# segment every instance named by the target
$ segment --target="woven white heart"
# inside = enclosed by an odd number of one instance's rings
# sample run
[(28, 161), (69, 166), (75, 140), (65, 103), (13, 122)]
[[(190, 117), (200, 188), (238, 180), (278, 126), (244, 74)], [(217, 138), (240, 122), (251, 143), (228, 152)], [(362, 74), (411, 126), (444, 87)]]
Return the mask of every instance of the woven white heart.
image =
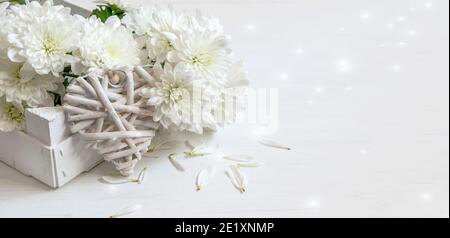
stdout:
[(136, 164), (147, 150), (158, 126), (153, 120), (152, 115), (153, 113), (147, 105), (145, 99), (141, 97), (139, 92), (144, 88), (153, 85), (154, 79), (141, 67), (136, 67), (134, 72), (112, 71), (101, 75), (93, 73), (73, 80), (67, 88), (67, 92), (64, 98), (64, 108), (67, 114), (68, 121), (72, 123), (71, 128), (72, 133), (78, 133), (86, 140), (95, 142), (96, 148), (106, 161), (112, 162), (123, 176), (132, 176)]

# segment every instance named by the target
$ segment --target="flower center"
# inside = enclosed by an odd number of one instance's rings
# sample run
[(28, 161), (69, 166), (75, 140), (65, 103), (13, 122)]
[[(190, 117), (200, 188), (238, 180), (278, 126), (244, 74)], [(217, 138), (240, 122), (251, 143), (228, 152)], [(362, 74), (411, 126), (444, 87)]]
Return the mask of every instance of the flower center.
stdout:
[(175, 49), (174, 48), (172, 44), (170, 41), (166, 40), (165, 43), (165, 48), (169, 50)]
[(43, 49), (47, 55), (51, 55), (57, 52), (58, 50), (59, 43), (55, 38), (54, 36), (49, 33), (48, 33), (46, 34), (45, 35), (42, 43), (43, 45)]
[(105, 50), (108, 55), (110, 59), (117, 59), (119, 55), (119, 53), (117, 49), (113, 46), (107, 46)]
[(213, 63), (213, 56), (209, 53), (200, 53), (192, 57), (192, 63), (196, 65), (200, 65), (207, 66)]
[(4, 112), (6, 117), (7, 118), (12, 121), (14, 121), (20, 123), (24, 122), (25, 118), (24, 113), (23, 113), (16, 108), (13, 104), (7, 104)]
[(177, 103), (183, 100), (186, 93), (186, 89), (185, 89), (178, 83), (172, 83), (167, 87), (165, 95), (167, 99), (176, 103)]

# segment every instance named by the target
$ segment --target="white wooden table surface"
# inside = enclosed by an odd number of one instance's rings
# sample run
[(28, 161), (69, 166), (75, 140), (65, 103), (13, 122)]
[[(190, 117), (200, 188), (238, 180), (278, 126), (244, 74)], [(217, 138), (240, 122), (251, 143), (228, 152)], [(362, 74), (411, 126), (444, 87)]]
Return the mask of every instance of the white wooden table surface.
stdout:
[[(262, 168), (245, 170), (250, 180), (247, 193), (241, 194), (234, 189), (220, 169), (213, 182), (201, 192), (195, 192), (194, 182), (197, 172), (208, 165), (227, 166), (223, 161), (211, 157), (180, 161), (188, 170), (184, 173), (177, 172), (167, 159), (145, 160), (138, 167), (149, 166), (146, 184), (107, 185), (97, 181), (101, 176), (113, 172), (112, 166), (105, 163), (58, 190), (54, 190), (0, 163), (0, 217), (106, 217), (124, 207), (139, 204), (143, 208), (128, 217), (449, 217), (449, 61), (448, 0), (398, 0), (394, 1), (354, 0), (227, 0), (180, 0), (171, 1), (176, 8), (199, 9), (220, 17), (226, 29), (233, 37), (233, 47), (238, 57), (245, 60), (253, 88), (262, 90), (270, 88), (277, 90), (279, 99), (272, 118), (259, 117), (259, 123), (242, 123), (225, 129), (214, 135), (209, 143), (221, 145), (221, 154), (245, 153), (265, 163)], [(293, 151), (282, 151), (261, 146), (258, 142), (262, 137), (282, 142), (292, 147)], [(88, 1), (73, 1), (83, 6), (94, 6)]]

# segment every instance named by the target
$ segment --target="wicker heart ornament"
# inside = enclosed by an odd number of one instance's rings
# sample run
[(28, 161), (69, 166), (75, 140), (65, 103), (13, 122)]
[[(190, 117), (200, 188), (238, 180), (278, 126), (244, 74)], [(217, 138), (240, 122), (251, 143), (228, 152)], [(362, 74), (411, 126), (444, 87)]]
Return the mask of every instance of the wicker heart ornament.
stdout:
[(78, 133), (86, 140), (94, 142), (98, 152), (103, 156), (104, 160), (112, 162), (123, 176), (131, 176), (134, 172), (134, 167), (148, 149), (158, 127), (152, 118), (153, 112), (146, 104), (146, 99), (140, 96), (140, 91), (145, 88), (153, 86), (154, 80), (150, 74), (141, 67), (137, 67), (132, 71), (109, 71), (105, 73), (93, 73), (74, 79), (67, 88), (63, 107), (67, 114), (67, 119), (71, 124), (71, 133)]

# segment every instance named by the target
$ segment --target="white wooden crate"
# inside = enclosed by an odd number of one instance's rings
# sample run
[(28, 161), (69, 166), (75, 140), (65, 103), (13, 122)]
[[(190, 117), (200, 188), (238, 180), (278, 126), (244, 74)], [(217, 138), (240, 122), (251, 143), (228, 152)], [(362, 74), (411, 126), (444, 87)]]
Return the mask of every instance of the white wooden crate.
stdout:
[[(27, 132), (12, 132), (8, 133), (0, 132), (0, 160), (11, 167), (16, 169), (26, 175), (31, 176), (44, 183), (54, 188), (60, 187), (67, 183), (82, 173), (90, 170), (102, 161), (102, 157), (77, 135), (72, 136), (67, 126), (62, 108), (57, 107), (55, 108), (49, 108), (27, 109), (26, 116)], [(91, 14), (89, 10), (61, 0), (55, 0), (54, 4), (61, 4), (71, 8), (73, 13), (87, 17)]]
[(0, 132), (0, 160), (11, 167), (16, 169), (26, 175), (31, 176), (54, 188), (60, 187), (67, 183), (82, 173), (88, 171), (101, 162), (102, 158), (99, 154), (77, 135), (70, 135), (65, 118), (64, 112), (60, 106), (53, 108), (48, 108), (28, 109), (26, 113), (27, 128), (27, 132)]

